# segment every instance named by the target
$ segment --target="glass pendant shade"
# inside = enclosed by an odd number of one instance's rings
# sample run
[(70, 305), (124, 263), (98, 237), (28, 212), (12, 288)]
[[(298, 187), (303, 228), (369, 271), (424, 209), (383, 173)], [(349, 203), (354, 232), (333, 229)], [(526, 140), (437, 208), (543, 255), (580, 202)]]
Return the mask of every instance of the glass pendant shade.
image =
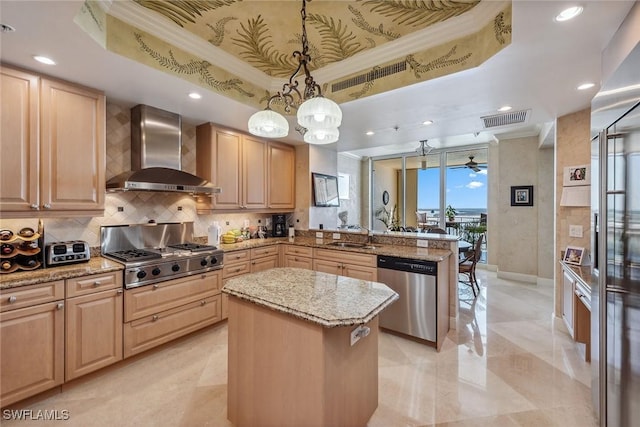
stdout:
[(342, 119), (342, 113), (338, 104), (331, 100), (321, 96), (317, 96), (307, 100), (300, 105), (297, 112), (298, 123), (302, 126), (308, 129), (313, 129), (322, 128), (326, 129), (340, 127)]
[(304, 141), (307, 143), (319, 145), (324, 144), (328, 144), (333, 143), (338, 141), (339, 135), (339, 130), (336, 128), (318, 128), (314, 129), (309, 129), (305, 132), (304, 137)]
[(289, 132), (289, 124), (285, 117), (278, 113), (270, 109), (266, 109), (253, 114), (248, 121), (248, 128), (250, 133), (257, 136), (272, 138), (279, 138), (287, 136)]

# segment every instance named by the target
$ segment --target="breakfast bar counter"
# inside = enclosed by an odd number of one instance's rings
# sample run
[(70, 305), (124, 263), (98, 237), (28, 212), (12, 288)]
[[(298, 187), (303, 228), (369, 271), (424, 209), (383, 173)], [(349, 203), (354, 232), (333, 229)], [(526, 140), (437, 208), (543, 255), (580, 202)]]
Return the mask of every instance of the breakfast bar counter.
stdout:
[(396, 293), (383, 284), (297, 268), (275, 268), (263, 272), (244, 275), (228, 281), (222, 291), (229, 295), (228, 329), (228, 418), (235, 426), (266, 425), (291, 426), (364, 426), (378, 406), (378, 314), (399, 297)]

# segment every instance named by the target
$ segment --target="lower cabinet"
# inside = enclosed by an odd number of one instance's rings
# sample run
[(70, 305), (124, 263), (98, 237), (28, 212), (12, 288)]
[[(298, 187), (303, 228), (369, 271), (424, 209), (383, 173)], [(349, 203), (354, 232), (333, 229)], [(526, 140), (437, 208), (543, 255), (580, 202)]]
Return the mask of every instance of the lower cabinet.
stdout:
[(313, 269), (317, 271), (340, 275), (368, 281), (377, 281), (377, 257), (374, 255), (330, 249), (316, 248), (314, 252)]
[(124, 309), (125, 313), (124, 336), (124, 354), (125, 358), (144, 351), (206, 326), (216, 323), (222, 319), (221, 308), (221, 271), (217, 270), (195, 276), (161, 282), (155, 285), (145, 286), (125, 291)]
[(562, 316), (566, 326), (572, 338), (574, 338), (574, 289), (575, 281), (571, 274), (563, 268), (563, 309)]
[[(62, 384), (64, 380), (64, 300), (59, 300), (4, 312), (0, 313), (0, 406), (2, 407)], [(61, 280), (60, 287), (64, 295), (63, 283)], [(7, 296), (3, 294), (3, 299)]]
[(66, 340), (65, 381), (71, 380), (122, 360), (123, 356), (122, 334), (123, 310), (123, 290), (119, 288), (67, 299), (66, 312)]
[(125, 324), (124, 329), (124, 354), (125, 358), (144, 351), (177, 338), (181, 336), (215, 323), (221, 320), (221, 295), (217, 294), (203, 299), (133, 321)]
[(301, 268), (313, 270), (313, 248), (309, 247), (293, 245), (284, 245), (283, 252), (283, 267)]
[(279, 267), (279, 247), (276, 245), (259, 248), (255, 248), (251, 249), (251, 273), (257, 272), (264, 271), (269, 269)]

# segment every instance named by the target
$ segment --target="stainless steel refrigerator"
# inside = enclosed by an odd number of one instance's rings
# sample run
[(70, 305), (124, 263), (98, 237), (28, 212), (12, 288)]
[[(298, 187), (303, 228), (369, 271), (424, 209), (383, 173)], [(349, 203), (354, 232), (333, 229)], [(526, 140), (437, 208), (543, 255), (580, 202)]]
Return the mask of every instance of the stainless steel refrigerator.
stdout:
[(592, 102), (592, 131), (598, 131), (592, 142), (592, 243), (592, 297), (591, 301), (592, 385), (594, 407), (599, 414), (601, 426), (615, 427), (640, 426), (640, 42), (635, 47), (606, 82)]

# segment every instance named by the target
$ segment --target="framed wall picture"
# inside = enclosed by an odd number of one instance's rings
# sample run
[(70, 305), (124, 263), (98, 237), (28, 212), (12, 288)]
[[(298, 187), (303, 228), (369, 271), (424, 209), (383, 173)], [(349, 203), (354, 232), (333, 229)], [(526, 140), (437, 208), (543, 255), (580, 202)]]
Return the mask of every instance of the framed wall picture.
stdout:
[(589, 163), (584, 165), (570, 166), (563, 168), (563, 186), (579, 186), (590, 185), (591, 182), (590, 177), (590, 167)]
[(511, 186), (511, 206), (533, 206), (533, 186)]
[(336, 207), (340, 205), (339, 201), (338, 180), (336, 176), (327, 175), (318, 173), (312, 173), (312, 179), (314, 199), (314, 206), (319, 207)]
[(585, 249), (581, 247), (567, 246), (565, 252), (563, 260), (565, 263), (577, 265), (581, 265), (583, 260), (584, 253)]

